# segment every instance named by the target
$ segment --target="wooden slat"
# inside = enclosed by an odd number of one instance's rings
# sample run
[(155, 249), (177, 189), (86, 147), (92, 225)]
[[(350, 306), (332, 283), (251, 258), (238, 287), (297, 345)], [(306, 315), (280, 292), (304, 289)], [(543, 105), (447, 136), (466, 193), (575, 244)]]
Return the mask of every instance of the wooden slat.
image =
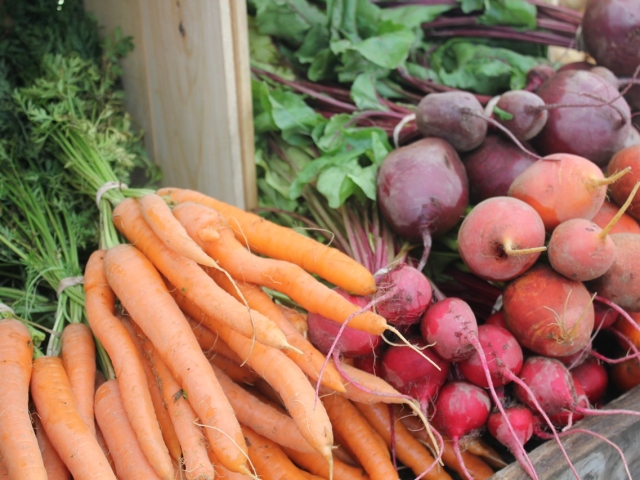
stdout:
[[(561, 440), (582, 479), (623, 480), (627, 478), (619, 454), (610, 446), (593, 436), (584, 434), (575, 434)], [(613, 416), (591, 416), (577, 423), (576, 428), (587, 429), (604, 436), (619, 446), (625, 454), (633, 478), (640, 478), (640, 417), (628, 415), (617, 415)], [(571, 472), (555, 441), (548, 441), (533, 451), (529, 456), (541, 480), (574, 480), (575, 476)], [(640, 387), (637, 387), (619, 398), (609, 403), (605, 408), (612, 409), (640, 410)], [(512, 464), (496, 473), (488, 480), (528, 480), (529, 478), (518, 464)]]
[(119, 25), (125, 34), (134, 36), (136, 52), (124, 62), (124, 86), (127, 97), (127, 107), (136, 121), (145, 131), (145, 144), (153, 160), (162, 168), (164, 176), (163, 184), (194, 189), (243, 208), (256, 206), (255, 170), (253, 159), (253, 133), (246, 25), (246, 6), (236, 0), (85, 0), (85, 8), (96, 16), (108, 35)]

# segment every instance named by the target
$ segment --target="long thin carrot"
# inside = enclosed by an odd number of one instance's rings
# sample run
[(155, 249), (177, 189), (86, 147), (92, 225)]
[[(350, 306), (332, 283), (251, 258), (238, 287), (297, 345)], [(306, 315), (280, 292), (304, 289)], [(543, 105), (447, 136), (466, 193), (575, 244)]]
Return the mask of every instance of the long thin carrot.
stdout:
[(198, 419), (192, 407), (185, 397), (185, 393), (173, 376), (164, 362), (159, 356), (155, 348), (135, 324), (134, 329), (140, 338), (145, 354), (155, 373), (158, 385), (162, 392), (163, 398), (182, 448), (185, 475), (188, 480), (213, 480), (215, 476), (214, 468), (209, 459), (207, 453), (208, 445), (203, 430), (198, 424)]
[(7, 319), (0, 319), (0, 384), (3, 390), (0, 399), (0, 459), (7, 469), (11, 478), (16, 480), (41, 479), (46, 479), (47, 475), (36, 437), (31, 422), (28, 405), (29, 399), (29, 385), (32, 372), (32, 366), (33, 346), (31, 337), (26, 327), (19, 320)]
[(104, 257), (106, 275), (110, 285), (133, 320), (138, 325), (153, 344), (175, 378), (187, 393), (189, 401), (205, 427), (205, 433), (214, 452), (227, 469), (249, 475), (246, 445), (235, 415), (219, 384), (186, 319), (167, 290), (163, 280), (151, 262), (136, 248), (130, 245), (118, 245), (111, 248)]
[[(115, 472), (115, 463), (112, 456), (111, 456), (109, 448), (100, 429), (98, 425), (96, 425), (96, 436), (98, 443), (102, 449), (102, 450), (106, 457), (113, 472)], [(105, 378), (105, 382), (101, 382), (96, 389), (101, 385), (106, 382)], [(95, 407), (95, 401), (93, 406)]]
[(94, 402), (94, 387), (96, 371), (96, 364), (95, 345), (91, 331), (85, 324), (73, 323), (67, 325), (62, 332), (61, 346), (61, 356), (64, 368), (67, 373), (75, 401), (81, 416), (91, 432), (95, 435)]
[(196, 243), (226, 271), (234, 278), (267, 287), (285, 294), (307, 311), (313, 312), (340, 323), (344, 323), (350, 317), (349, 326), (353, 328), (363, 330), (373, 334), (382, 334), (389, 326), (384, 318), (370, 311), (360, 312), (360, 308), (315, 278), (296, 264), (280, 260), (260, 257), (247, 250), (237, 239), (220, 213), (208, 207), (192, 202), (185, 202), (174, 208), (173, 213)]
[[(258, 343), (254, 343), (219, 322), (215, 330), (225, 342), (249, 366), (260, 375), (278, 392), (288, 411), (303, 435), (311, 445), (325, 457), (328, 462), (332, 462), (331, 448), (333, 441), (331, 423), (322, 404), (315, 405), (315, 392), (308, 379), (296, 364), (281, 351)], [(176, 289), (171, 293), (180, 307), (193, 318), (200, 320), (205, 314), (201, 311)], [(208, 319), (215, 326), (216, 320)]]
[(491, 467), (498, 469), (504, 468), (508, 465), (496, 450), (480, 437), (474, 438), (469, 437), (460, 442), (460, 448), (464, 451), (466, 451), (480, 458)]
[(259, 476), (263, 480), (306, 480), (305, 476), (300, 471), (280, 448), (273, 442), (258, 434), (249, 427), (242, 425), (242, 429), (249, 447), (249, 454)]
[(133, 323), (125, 315), (118, 314), (117, 316), (127, 331), (134, 344), (139, 356), (146, 380), (146, 382), (153, 406), (154, 411), (165, 443), (172, 459), (176, 462), (180, 462), (182, 457), (182, 450), (174, 426), (164, 402), (164, 399), (151, 365), (146, 359), (142, 344), (133, 327)]
[(184, 294), (212, 317), (249, 338), (255, 334), (256, 341), (278, 348), (287, 348), (288, 344), (284, 335), (273, 322), (257, 312), (252, 311), (222, 290), (204, 271), (197, 263), (167, 248), (146, 223), (142, 217), (138, 203), (135, 199), (125, 199), (118, 204), (113, 213), (114, 223), (120, 232), (146, 256), (149, 260), (175, 287), (180, 289)]
[[(285, 413), (262, 401), (235, 383), (219, 369), (214, 366), (214, 371), (241, 424), (250, 425), (255, 432), (282, 446), (306, 452), (315, 452), (315, 450), (302, 435), (291, 417)], [(325, 458), (324, 462), (328, 465)]]
[(84, 287), (86, 295), (85, 306), (88, 322), (94, 334), (100, 341), (111, 359), (127, 414), (146, 456), (160, 477), (166, 479), (171, 479), (173, 475), (173, 465), (156, 416), (141, 358), (131, 338), (115, 314), (115, 295), (108, 284), (104, 269), (104, 261), (105, 251), (99, 250), (92, 253), (86, 265)]
[(199, 343), (205, 354), (210, 355), (219, 354), (235, 361), (239, 364), (243, 361), (222, 341), (216, 333), (210, 330), (203, 325), (187, 315), (185, 315)]
[(192, 240), (179, 222), (175, 218), (172, 214), (171, 210), (163, 198), (154, 193), (149, 193), (139, 198), (138, 201), (143, 218), (149, 226), (163, 243), (172, 250), (202, 265), (216, 268), (215, 261), (210, 257)]
[(375, 281), (371, 273), (363, 266), (342, 252), (322, 244), (291, 229), (277, 225), (258, 216), (192, 190), (169, 188), (164, 188), (157, 191), (158, 195), (168, 198), (172, 202), (181, 203), (190, 201), (200, 203), (218, 211), (227, 219), (237, 238), (242, 241), (254, 252), (274, 258), (294, 263), (353, 294), (364, 296), (374, 293), (376, 289)]
[(305, 338), (307, 338), (308, 330), (307, 315), (293, 308), (285, 306), (286, 305), (276, 304), (277, 307), (281, 312), (284, 318), (292, 325), (294, 329), (298, 332)]
[(322, 396), (322, 400), (334, 428), (342, 437), (351, 451), (372, 480), (382, 480), (398, 478), (398, 474), (390, 458), (387, 446), (381, 446), (375, 435), (375, 431), (358, 410), (348, 399), (325, 391)]
[(208, 452), (209, 458), (216, 471), (216, 478), (224, 480), (248, 480), (252, 479), (255, 480), (254, 477), (249, 476), (227, 470), (219, 461), (209, 447)]
[[(486, 479), (492, 476), (494, 472), (482, 459), (468, 451), (462, 451), (461, 455), (467, 471), (477, 480)], [(424, 443), (428, 443), (429, 439), (425, 427), (416, 416), (397, 410), (396, 416), (404, 425), (415, 438)], [(445, 465), (460, 475), (465, 476), (464, 469), (460, 466), (451, 442), (445, 440), (442, 455), (442, 459)]]
[[(426, 447), (412, 436), (403, 424), (395, 419), (394, 424), (394, 444), (398, 458), (404, 465), (408, 467), (418, 476), (430, 467), (432, 467), (422, 478), (429, 480), (451, 480), (451, 476), (436, 464), (435, 460)], [(390, 449), (392, 444), (391, 427), (391, 421), (388, 404), (382, 403), (368, 405), (356, 403), (354, 404), (371, 425), (383, 438)]]
[(239, 383), (252, 384), (256, 379), (260, 378), (258, 375), (245, 365), (241, 365), (225, 356), (218, 354), (213, 355), (208, 355), (208, 358), (212, 367), (215, 367), (223, 372), (228, 376), (234, 380), (232, 381)]
[(9, 473), (7, 468), (2, 460), (0, 460), (0, 480), (11, 480), (10, 476), (9, 478)]
[(63, 461), (46, 434), (43, 428), (40, 420), (37, 414), (32, 416), (34, 423), (35, 433), (42, 456), (43, 461), (47, 474), (48, 480), (67, 480), (71, 479), (71, 474)]
[[(282, 449), (293, 462), (301, 468), (318, 476), (325, 479), (329, 479), (331, 474), (329, 466), (323, 457), (316, 452), (302, 452), (282, 446)], [(349, 465), (334, 457), (333, 476), (336, 480), (368, 480), (369, 478), (365, 471), (361, 468)]]
[[(264, 291), (256, 285), (246, 283), (238, 280), (234, 286), (224, 274), (216, 270), (209, 269), (208, 273), (222, 288), (234, 297), (238, 298), (238, 289), (251, 308), (261, 313), (274, 321), (285, 335), (288, 342), (302, 353), (289, 350), (285, 352), (310, 378), (317, 381), (319, 374), (325, 361), (325, 356), (320, 352), (291, 325), (284, 316), (278, 307)], [(339, 374), (332, 363), (328, 363), (322, 375), (322, 384), (333, 390), (341, 392), (345, 391)]]
[(95, 437), (81, 418), (75, 403), (67, 375), (62, 364), (62, 360), (58, 357), (43, 356), (34, 360), (30, 388), (31, 395), (43, 427), (47, 435), (75, 480), (106, 479), (117, 480)]
[(116, 380), (108, 380), (99, 387), (95, 394), (95, 410), (96, 418), (115, 464), (115, 470), (120, 480), (156, 479), (160, 479), (142, 451), (138, 440), (125, 411), (118, 384)]

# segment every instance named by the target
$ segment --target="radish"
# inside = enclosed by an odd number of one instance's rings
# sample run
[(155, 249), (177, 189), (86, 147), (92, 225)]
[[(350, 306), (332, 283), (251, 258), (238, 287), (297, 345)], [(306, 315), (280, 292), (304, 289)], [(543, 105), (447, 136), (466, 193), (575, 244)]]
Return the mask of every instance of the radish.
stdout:
[(516, 178), (510, 187), (508, 194), (523, 201), (533, 207), (541, 217), (547, 231), (550, 232), (562, 222), (574, 218), (592, 219), (600, 209), (605, 199), (607, 191), (607, 185), (611, 184), (630, 171), (624, 170), (608, 178), (604, 178), (602, 171), (592, 162), (583, 157), (569, 154), (554, 154), (546, 157), (534, 163)]
[[(350, 357), (372, 355), (381, 345), (381, 336), (372, 334), (346, 326), (340, 336), (334, 349), (339, 354), (345, 357)], [(327, 354), (334, 343), (342, 326), (341, 324), (316, 313), (309, 312), (307, 316), (308, 330), (309, 339), (314, 346), (323, 353)], [(352, 303), (362, 308), (366, 307), (368, 302), (364, 297), (353, 296), (338, 288), (334, 290)]]
[(484, 325), (491, 325), (501, 327), (507, 330), (507, 325), (504, 316), (504, 310), (499, 311), (494, 313), (488, 317), (485, 321)]
[(570, 372), (575, 381), (582, 387), (586, 396), (591, 404), (598, 404), (604, 396), (608, 385), (608, 375), (606, 370), (601, 363), (594, 359), (590, 359), (578, 366), (570, 370)]
[(594, 323), (594, 312), (592, 298), (583, 283), (568, 279), (544, 264), (539, 264), (509, 283), (503, 292), (503, 306), (508, 329), (518, 340), (521, 345), (538, 354), (553, 357), (564, 357), (580, 351), (589, 343)]
[(488, 135), (483, 143), (476, 149), (465, 154), (462, 158), (468, 175), (470, 191), (470, 199), (474, 204), (491, 197), (506, 196), (509, 188), (514, 179), (528, 167), (536, 161), (535, 157), (527, 154), (511, 142), (500, 135)]
[(498, 117), (498, 122), (500, 123), (512, 132), (518, 140), (523, 141), (529, 140), (536, 136), (542, 129), (545, 125), (548, 117), (548, 111), (537, 108), (545, 105), (545, 102), (537, 94), (524, 90), (512, 90), (502, 94), (496, 105), (499, 109), (510, 114), (511, 118), (507, 120), (503, 120)]
[(420, 339), (409, 338), (410, 343), (423, 350), (422, 353), (431, 359), (432, 363), (426, 360), (423, 356), (412, 349), (405, 346), (392, 346), (383, 354), (380, 371), (382, 378), (399, 391), (418, 400), (424, 412), (426, 412), (430, 403), (446, 380), (451, 365), (429, 349)]
[(548, 118), (545, 126), (533, 141), (534, 146), (543, 156), (558, 153), (574, 154), (584, 157), (601, 166), (605, 166), (610, 159), (625, 143), (631, 124), (631, 114), (629, 106), (616, 87), (600, 76), (584, 70), (568, 70), (556, 74), (540, 86), (536, 92), (547, 105), (537, 108), (548, 110)]
[[(523, 364), (523, 352), (515, 337), (507, 330), (498, 326), (485, 324), (478, 327), (478, 337), (484, 353), (490, 373), (490, 378), (494, 385), (505, 385), (511, 381), (510, 375), (505, 375), (503, 370), (507, 369), (515, 375), (519, 374)], [(465, 378), (475, 385), (485, 388), (489, 387), (480, 356), (476, 351), (468, 358), (458, 362), (458, 368)]]
[(473, 273), (486, 280), (503, 281), (513, 279), (527, 270), (535, 263), (541, 252), (545, 250), (545, 226), (536, 210), (521, 200), (510, 197), (493, 197), (481, 202), (474, 207), (461, 224), (458, 234), (458, 247), (461, 258)]
[(467, 479), (474, 480), (464, 466), (459, 445), (461, 438), (485, 426), (491, 410), (491, 402), (484, 390), (470, 383), (461, 381), (449, 382), (441, 388), (435, 404), (435, 413), (432, 421), (436, 429), (450, 438), (459, 464), (463, 469)]
[(464, 167), (453, 147), (445, 141), (437, 138), (426, 138), (394, 150), (385, 158), (380, 167), (377, 179), (377, 190), (379, 205), (384, 216), (395, 231), (401, 236), (412, 241), (423, 240), (424, 250), (417, 270), (424, 269), (433, 238), (445, 233), (455, 226), (463, 215), (468, 203), (468, 181)]
[(622, 234), (614, 234), (610, 236), (616, 246), (616, 254), (613, 264), (605, 274), (589, 283), (590, 288), (601, 296), (615, 303), (621, 308), (631, 311), (640, 311), (640, 276), (638, 272), (638, 262), (640, 258), (640, 235), (624, 233)]
[[(613, 203), (605, 200), (601, 208), (592, 219), (593, 222), (601, 228), (604, 228), (619, 211), (619, 207)], [(610, 232), (611, 234), (618, 233), (631, 233), (640, 234), (640, 226), (636, 220), (627, 213), (625, 211)]]
[[(529, 408), (522, 406), (514, 406), (505, 409), (506, 413), (506, 418), (513, 427), (517, 435), (515, 439), (509, 432), (506, 423), (505, 417), (495, 412), (490, 415), (487, 423), (487, 427), (492, 436), (498, 440), (503, 445), (508, 448), (517, 459), (522, 466), (527, 464), (524, 458), (519, 458), (522, 456), (523, 446), (529, 441), (533, 434), (534, 430), (534, 416)], [(535, 472), (526, 472), (533, 478), (535, 478)]]
[(416, 125), (421, 134), (426, 137), (437, 137), (446, 140), (459, 152), (465, 152), (475, 149), (484, 141), (487, 131), (487, 122), (483, 119), (484, 111), (482, 106), (475, 96), (467, 92), (459, 91), (451, 91), (439, 93), (431, 93), (422, 98), (417, 107), (416, 118)]
[[(622, 149), (615, 154), (607, 166), (607, 171), (610, 175), (620, 171), (630, 168), (632, 171), (610, 187), (610, 193), (614, 202), (621, 206), (629, 197), (631, 192), (635, 186), (640, 180), (640, 144)], [(635, 197), (626, 212), (637, 220), (640, 220), (640, 197)]]
[(432, 290), (430, 282), (421, 271), (407, 264), (403, 263), (376, 277), (376, 284), (378, 288), (377, 295), (384, 295), (384, 299), (376, 304), (377, 313), (382, 316), (391, 324), (397, 326), (408, 326), (418, 322), (432, 301)]
[(358, 369), (379, 377), (381, 376), (382, 362), (382, 355), (367, 355), (365, 356), (358, 356), (353, 359), (353, 366)]
[(599, 330), (603, 330), (609, 327), (615, 323), (620, 314), (610, 307), (604, 305), (600, 302), (594, 302), (594, 331)]

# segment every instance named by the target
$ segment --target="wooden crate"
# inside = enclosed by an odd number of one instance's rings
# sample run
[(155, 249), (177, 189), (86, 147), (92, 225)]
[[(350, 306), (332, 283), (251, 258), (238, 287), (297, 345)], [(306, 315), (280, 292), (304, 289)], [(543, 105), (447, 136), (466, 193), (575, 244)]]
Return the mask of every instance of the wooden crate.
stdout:
[(126, 104), (134, 119), (145, 132), (145, 144), (150, 156), (164, 171), (163, 185), (195, 189), (243, 208), (253, 208), (257, 202), (257, 190), (255, 176), (246, 4), (245, 0), (84, 0), (86, 10), (95, 16), (105, 35), (111, 35), (116, 27), (121, 27), (123, 34), (133, 36), (135, 51), (123, 61)]
[[(611, 446), (591, 435), (576, 433), (561, 440), (578, 473), (583, 480), (624, 480), (628, 478), (624, 470), (619, 453)], [(633, 479), (640, 478), (640, 417), (628, 415), (605, 416), (589, 417), (577, 423), (575, 427), (592, 431), (605, 437), (616, 444), (624, 453)], [(530, 457), (541, 480), (574, 480), (575, 478), (555, 441), (548, 441), (533, 451)], [(640, 411), (640, 388), (639, 386), (606, 405), (605, 409), (622, 409)], [(493, 475), (489, 480), (526, 480), (531, 479), (518, 464), (512, 464)]]

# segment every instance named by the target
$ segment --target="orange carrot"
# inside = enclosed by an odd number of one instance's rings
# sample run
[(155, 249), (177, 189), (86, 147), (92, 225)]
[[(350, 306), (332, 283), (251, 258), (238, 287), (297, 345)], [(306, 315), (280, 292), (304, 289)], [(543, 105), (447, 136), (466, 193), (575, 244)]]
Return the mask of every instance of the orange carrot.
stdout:
[(11, 478), (9, 476), (8, 470), (3, 461), (1, 459), (0, 461), (0, 480), (11, 480)]
[(173, 216), (170, 208), (165, 201), (161, 197), (154, 193), (149, 193), (138, 199), (141, 213), (145, 221), (157, 236), (168, 248), (202, 265), (216, 268), (216, 262), (208, 256), (188, 235), (180, 223)]
[[(296, 364), (281, 351), (258, 343), (254, 343), (218, 322), (215, 329), (225, 343), (257, 373), (263, 377), (279, 394), (287, 409), (302, 434), (312, 446), (331, 462), (331, 446), (333, 442), (331, 424), (324, 408), (319, 402), (316, 406), (315, 397), (315, 391), (304, 374)], [(172, 294), (179, 306), (188, 314), (198, 320), (205, 315), (183, 295), (176, 289)], [(215, 320), (209, 319), (211, 323), (215, 325)]]
[[(308, 311), (320, 314), (329, 319), (342, 323), (353, 315), (349, 322), (350, 327), (366, 331), (373, 334), (382, 334), (389, 326), (384, 318), (370, 311), (360, 312), (360, 308), (315, 278), (299, 266), (289, 262), (260, 257), (250, 252), (238, 241), (220, 213), (205, 206), (191, 202), (185, 202), (174, 208), (173, 213), (196, 243), (226, 271), (234, 278), (267, 287), (285, 294)], [(215, 232), (214, 236), (208, 235), (211, 231)]]
[(68, 480), (71, 478), (71, 474), (47, 436), (43, 428), (37, 413), (32, 416), (34, 423), (35, 433), (42, 456), (43, 461), (47, 474), (48, 480)]
[(281, 312), (284, 317), (295, 329), (298, 332), (306, 339), (308, 334), (308, 329), (307, 316), (306, 314), (295, 309), (281, 304), (276, 304), (277, 307)]
[[(111, 469), (115, 472), (115, 463), (110, 453), (110, 451), (107, 445), (103, 435), (98, 425), (96, 425), (96, 437), (98, 442), (110, 465)], [(106, 383), (106, 377), (105, 381), (96, 386), (96, 390), (104, 383)], [(95, 407), (95, 401), (94, 404)]]
[[(231, 360), (235, 361), (239, 364), (241, 363), (241, 359), (219, 338), (218, 334), (210, 330), (200, 323), (193, 319), (189, 316), (185, 315), (199, 344), (206, 355), (214, 355), (219, 354), (226, 357)], [(168, 288), (174, 288), (169, 284), (167, 284)]]
[(91, 432), (95, 434), (94, 403), (94, 389), (96, 369), (95, 345), (91, 331), (85, 324), (76, 323), (67, 325), (62, 332), (61, 347), (61, 356), (64, 368), (67, 373), (77, 407), (81, 416)]
[(162, 188), (156, 193), (176, 203), (197, 202), (219, 211), (228, 221), (238, 239), (244, 242), (253, 251), (257, 253), (296, 264), (353, 294), (365, 296), (376, 292), (375, 281), (371, 273), (363, 266), (342, 252), (322, 244), (291, 229), (277, 225), (260, 217), (219, 201), (193, 190), (170, 188)]
[(204, 425), (207, 438), (214, 452), (227, 469), (248, 475), (246, 444), (235, 415), (219, 384), (186, 319), (167, 290), (163, 280), (151, 262), (136, 248), (130, 245), (118, 245), (109, 249), (104, 258), (105, 271), (109, 283), (124, 307), (156, 348), (160, 357), (166, 363), (174, 377), (187, 393), (189, 401)]
[[(430, 467), (432, 467), (422, 478), (434, 480), (451, 480), (450, 475), (443, 470), (439, 465), (435, 464), (435, 460), (426, 447), (412, 436), (405, 426), (394, 415), (394, 433), (395, 447), (398, 459), (406, 466), (408, 467), (417, 475), (421, 474)], [(369, 405), (356, 403), (355, 405), (371, 425), (383, 438), (390, 449), (392, 442), (391, 431), (391, 421), (389, 411), (389, 405), (382, 403)]]
[[(330, 475), (329, 466), (323, 457), (316, 452), (302, 452), (292, 449), (286, 447), (280, 446), (289, 458), (297, 465), (301, 468), (324, 479), (329, 479)], [(365, 472), (360, 468), (349, 465), (337, 459), (334, 459), (333, 476), (336, 480), (368, 480), (369, 478)]]
[[(466, 468), (476, 480), (486, 479), (492, 476), (494, 472), (490, 467), (477, 456), (468, 451), (462, 451), (461, 455)], [(425, 427), (417, 417), (397, 410), (396, 413), (397, 417), (415, 438), (424, 443), (429, 443), (429, 439)], [(442, 455), (442, 459), (445, 465), (462, 476), (465, 475), (464, 470), (459, 463), (451, 443), (445, 439)]]
[(75, 403), (67, 375), (59, 357), (42, 356), (34, 360), (30, 388), (31, 395), (43, 427), (48, 437), (75, 480), (104, 479), (110, 479), (117, 480), (95, 437), (81, 418)]
[(209, 448), (208, 451), (209, 458), (216, 471), (216, 478), (223, 480), (255, 480), (255, 477), (234, 472), (230, 471), (223, 467), (216, 457), (214, 453)]
[(46, 479), (47, 475), (36, 437), (31, 422), (28, 405), (29, 399), (29, 384), (32, 373), (32, 366), (33, 346), (31, 337), (27, 329), (20, 321), (13, 319), (0, 319), (0, 384), (3, 390), (0, 399), (0, 459), (7, 469), (11, 478), (19, 480), (25, 479)]
[(179, 289), (192, 301), (214, 318), (242, 334), (250, 338), (255, 334), (256, 341), (278, 348), (287, 348), (288, 344), (284, 335), (274, 323), (259, 313), (250, 310), (218, 287), (197, 263), (167, 248), (144, 221), (138, 203), (133, 199), (125, 199), (118, 204), (113, 213), (114, 223), (120, 232), (143, 253), (148, 259), (168, 280), (175, 287)]
[(349, 400), (334, 394), (330, 394), (324, 391), (322, 399), (334, 429), (339, 432), (341, 437), (372, 480), (381, 480), (398, 478), (397, 472), (390, 458), (387, 446), (381, 446), (375, 435), (374, 430), (366, 419), (360, 414), (358, 410)]
[(255, 396), (235, 383), (219, 369), (214, 366), (214, 371), (222, 386), (226, 396), (229, 400), (241, 424), (251, 425), (254, 431), (279, 445), (306, 452), (315, 452), (314, 448), (306, 441), (289, 415), (283, 411), (263, 402)]
[[(320, 352), (293, 327), (286, 319), (278, 307), (264, 291), (256, 285), (246, 283), (238, 280), (235, 285), (223, 274), (217, 270), (209, 269), (208, 273), (223, 289), (236, 298), (239, 298), (238, 289), (243, 296), (249, 307), (261, 313), (274, 321), (285, 335), (288, 342), (303, 354), (293, 351), (284, 352), (311, 378), (317, 381), (319, 374), (325, 361), (325, 356)], [(322, 384), (333, 390), (341, 392), (345, 391), (339, 374), (332, 363), (328, 363), (323, 373)]]
[(118, 384), (116, 380), (108, 380), (97, 389), (95, 396), (95, 410), (96, 418), (115, 463), (115, 470), (120, 480), (156, 479), (160, 479), (142, 451), (138, 440), (125, 411)]
[(155, 348), (135, 324), (134, 329), (140, 338), (145, 354), (155, 373), (158, 385), (162, 392), (163, 398), (182, 448), (185, 475), (188, 480), (213, 480), (215, 473), (207, 453), (207, 442), (202, 428), (198, 426), (198, 419), (192, 407), (185, 397), (185, 393), (173, 376), (162, 359), (158, 355)]
[(469, 437), (461, 440), (460, 444), (460, 448), (465, 451), (482, 459), (486, 463), (492, 467), (498, 469), (504, 468), (508, 465), (501, 457), (496, 450), (489, 445), (481, 438), (473, 438)]
[(273, 442), (258, 434), (249, 427), (242, 425), (242, 429), (249, 447), (249, 455), (259, 477), (263, 480), (306, 480), (306, 478), (281, 449)]
[(216, 367), (228, 376), (233, 379), (234, 382), (241, 383), (252, 384), (256, 379), (260, 378), (257, 374), (249, 369), (246, 365), (242, 366), (234, 361), (222, 355), (217, 354), (208, 356), (211, 365)]
[[(381, 378), (354, 367), (346, 363), (342, 363), (340, 367), (343, 370), (350, 381), (345, 383), (345, 387), (346, 391), (343, 396), (354, 402), (371, 404), (381, 402), (386, 403), (407, 404), (412, 403), (410, 399), (399, 392), (387, 382)], [(357, 386), (360, 386), (368, 390), (367, 392)]]
[(146, 456), (160, 477), (167, 480), (173, 477), (173, 465), (156, 416), (141, 359), (131, 338), (115, 314), (115, 296), (108, 284), (104, 269), (104, 261), (105, 251), (99, 250), (91, 255), (85, 268), (85, 308), (90, 327), (97, 339), (102, 343), (112, 362), (128, 417)]

